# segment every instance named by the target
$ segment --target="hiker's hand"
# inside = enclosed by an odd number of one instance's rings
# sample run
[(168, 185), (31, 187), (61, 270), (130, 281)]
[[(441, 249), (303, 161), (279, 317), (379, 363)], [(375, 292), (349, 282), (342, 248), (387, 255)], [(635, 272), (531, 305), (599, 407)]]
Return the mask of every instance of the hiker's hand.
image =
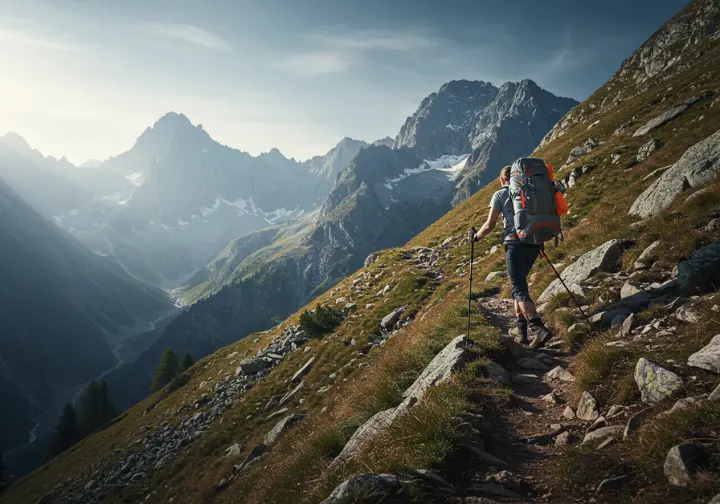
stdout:
[(476, 232), (475, 228), (471, 228), (468, 232), (468, 241), (471, 242), (472, 242), (476, 241)]

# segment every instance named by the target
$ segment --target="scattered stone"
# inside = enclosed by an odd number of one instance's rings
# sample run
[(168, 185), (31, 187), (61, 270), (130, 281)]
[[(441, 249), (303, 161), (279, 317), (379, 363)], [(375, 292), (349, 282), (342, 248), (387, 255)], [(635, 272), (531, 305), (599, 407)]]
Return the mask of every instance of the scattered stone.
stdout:
[(695, 324), (700, 321), (700, 315), (695, 310), (690, 307), (684, 305), (679, 307), (678, 307), (674, 315), (676, 319), (688, 323)]
[(630, 209), (629, 214), (637, 217), (644, 218), (657, 214), (671, 205), (676, 196), (688, 189), (696, 187), (712, 180), (720, 169), (720, 130), (705, 139), (692, 146), (682, 155), (680, 159), (637, 198)]
[(599, 451), (614, 443), (616, 438), (612, 437), (608, 437), (596, 447), (596, 451)]
[(621, 425), (614, 425), (601, 428), (587, 433), (583, 439), (582, 444), (589, 443), (587, 442), (595, 441), (609, 437), (615, 438), (621, 436), (625, 428)]
[(574, 382), (575, 378), (570, 372), (564, 369), (560, 366), (557, 366), (547, 373), (545, 377), (551, 380), (558, 380), (566, 382)]
[(705, 453), (696, 445), (689, 443), (685, 443), (672, 447), (668, 453), (663, 467), (664, 473), (668, 481), (672, 485), (682, 487), (687, 487), (691, 485), (693, 481), (693, 477), (699, 467), (705, 461)]
[(632, 312), (623, 322), (619, 333), (620, 337), (625, 338), (629, 336), (634, 328), (638, 326), (639, 322), (637, 316)]
[(240, 362), (236, 370), (236, 374), (250, 375), (258, 373), (263, 370), (270, 366), (266, 360), (258, 358), (252, 358), (250, 359), (246, 359)]
[(401, 308), (397, 308), (387, 315), (382, 319), (381, 324), (382, 329), (388, 331), (392, 330), (395, 325), (404, 311), (404, 307), (399, 307)]
[(720, 231), (720, 218), (714, 218), (708, 223), (706, 227), (706, 231), (711, 232)]
[(506, 278), (507, 276), (507, 272), (503, 271), (494, 271), (490, 273), (489, 273), (484, 281), (489, 282), (496, 279), (502, 278)]
[(269, 447), (276, 443), (282, 433), (295, 425), (299, 420), (303, 419), (307, 415), (295, 413), (288, 416), (279, 421), (267, 434), (264, 439), (264, 444)]
[(579, 440), (578, 436), (577, 436), (567, 431), (558, 435), (555, 441), (556, 446), (562, 447), (570, 445), (575, 443)]
[(488, 361), (485, 365), (485, 369), (487, 372), (487, 377), (492, 380), (496, 381), (502, 384), (509, 384), (509, 379), (507, 371), (503, 367), (496, 363), (492, 361)]
[(302, 381), (293, 389), (284, 395), (279, 402), (278, 406), (281, 406), (285, 404), (298, 392), (303, 388), (305, 382), (303, 381)]
[(623, 440), (626, 442), (639, 427), (648, 412), (654, 408), (652, 407), (649, 408), (646, 408), (632, 415), (628, 421), (624, 430), (623, 435)]
[[(678, 270), (677, 274), (678, 288), (681, 295), (688, 296), (695, 294), (699, 291), (711, 290), (720, 283), (720, 244), (720, 240), (715, 240), (708, 245), (700, 249), (695, 251), (689, 259), (678, 264)], [(718, 146), (718, 157), (720, 158), (720, 146)], [(718, 170), (720, 170), (720, 160), (718, 162)], [(720, 139), (720, 131), (718, 136)]]
[(299, 382), (301, 378), (307, 374), (310, 370), (317, 356), (313, 356), (296, 372), (290, 380), (291, 383), (295, 383)]
[(564, 417), (571, 420), (575, 418), (576, 416), (574, 411), (570, 406), (566, 406), (565, 410), (563, 412), (563, 417)]
[(625, 408), (621, 405), (612, 405), (608, 412), (606, 416), (607, 419), (611, 419), (622, 414)]
[(578, 418), (589, 421), (595, 421), (599, 416), (598, 405), (597, 401), (589, 392), (585, 391), (582, 395), (577, 408), (576, 415)]
[(556, 405), (562, 404), (564, 402), (560, 397), (555, 394), (555, 392), (551, 392), (546, 395), (542, 396), (542, 400), (551, 404)]
[(691, 355), (688, 360), (688, 365), (694, 367), (704, 369), (720, 375), (720, 333), (719, 335), (714, 336), (710, 343), (697, 352)]
[(685, 409), (689, 408), (702, 401), (693, 397), (687, 397), (678, 400), (668, 412), (668, 413)]
[(590, 329), (588, 325), (584, 323), (580, 322), (572, 325), (568, 328), (567, 333), (568, 337), (574, 337), (583, 336), (589, 333)]
[(535, 371), (547, 371), (549, 367), (539, 361), (535, 359), (529, 358), (522, 358), (517, 361), (518, 366), (524, 369)]
[(402, 487), (395, 476), (387, 474), (360, 474), (347, 480), (336, 487), (327, 499), (323, 500), (321, 504), (339, 504), (347, 502), (352, 502), (358, 504), (375, 504), (379, 502), (389, 500), (402, 491)]
[[(598, 272), (612, 272), (616, 270), (620, 258), (623, 252), (634, 243), (628, 240), (619, 240), (615, 239), (607, 242), (599, 247), (584, 254), (572, 264), (563, 270), (561, 277), (566, 284), (581, 283), (585, 281)], [(555, 295), (565, 290), (559, 279), (555, 279), (544, 291), (538, 299), (538, 303), (543, 303), (548, 301)]]
[(607, 426), (607, 421), (605, 417), (603, 416), (599, 416), (593, 423), (588, 430), (588, 431), (593, 430)]
[(682, 379), (676, 374), (644, 358), (640, 358), (636, 366), (634, 377), (641, 393), (641, 398), (643, 402), (654, 404), (669, 398), (680, 390), (684, 384)]
[(638, 152), (635, 160), (639, 163), (643, 161), (649, 157), (652, 153), (660, 148), (661, 144), (660, 140), (654, 139), (650, 139), (649, 141), (641, 146)]
[(639, 283), (629, 281), (624, 283), (621, 289), (620, 296), (621, 294), (621, 299), (629, 297), (639, 293), (644, 292)]
[(720, 384), (708, 395), (708, 400), (713, 401), (720, 401)]
[(239, 456), (242, 451), (242, 447), (239, 443), (235, 443), (226, 449), (226, 458), (230, 458)]
[(567, 159), (566, 164), (570, 164), (574, 162), (579, 158), (587, 154), (602, 144), (601, 143), (598, 137), (591, 137), (581, 145), (575, 147), (571, 150)]

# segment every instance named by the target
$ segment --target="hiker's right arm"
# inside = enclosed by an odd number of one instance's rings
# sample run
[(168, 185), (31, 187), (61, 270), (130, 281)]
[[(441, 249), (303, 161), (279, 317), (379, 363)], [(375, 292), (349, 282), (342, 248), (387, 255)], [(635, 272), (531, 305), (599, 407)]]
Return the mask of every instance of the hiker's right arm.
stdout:
[(475, 241), (479, 240), (489, 234), (494, 228), (498, 220), (501, 213), (498, 208), (492, 207), (490, 210), (488, 217), (486, 221), (475, 236)]

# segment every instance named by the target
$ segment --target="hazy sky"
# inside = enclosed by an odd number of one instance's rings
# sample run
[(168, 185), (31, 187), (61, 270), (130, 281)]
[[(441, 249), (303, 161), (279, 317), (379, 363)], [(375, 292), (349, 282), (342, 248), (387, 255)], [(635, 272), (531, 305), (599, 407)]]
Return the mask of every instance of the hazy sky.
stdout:
[(15, 130), (42, 152), (80, 163), (90, 158), (103, 159), (128, 149), (147, 126), (168, 111), (181, 112), (204, 127), (217, 141), (257, 154), (276, 146), (286, 155), (303, 159), (326, 151), (345, 135), (369, 141), (395, 135), (405, 118), (415, 110), (422, 98), (453, 78), (481, 79), (497, 84), (529, 77), (553, 93), (582, 100), (602, 84), (631, 52), (685, 4), (685, 0), (606, 0), (590, 2), (571, 0), (364, 0), (360, 1), (326, 0), (0, 0), (0, 134)]

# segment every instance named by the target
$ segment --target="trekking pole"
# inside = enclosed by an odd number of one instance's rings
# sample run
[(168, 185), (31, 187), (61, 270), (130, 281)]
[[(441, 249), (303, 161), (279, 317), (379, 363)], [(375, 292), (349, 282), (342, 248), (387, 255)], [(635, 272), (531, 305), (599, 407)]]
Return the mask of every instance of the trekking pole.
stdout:
[(470, 334), (471, 314), (472, 283), (473, 273), (474, 252), (475, 234), (477, 233), (476, 229), (472, 226), (471, 230), (473, 234), (473, 238), (470, 243), (471, 248), (470, 255), (470, 262), (469, 283), (468, 306), (468, 312), (467, 331), (466, 335), (469, 339)]
[(547, 262), (565, 289), (568, 293), (575, 304), (587, 322), (590, 328), (592, 324), (588, 317), (585, 313), (576, 299), (565, 283), (561, 276), (556, 269), (543, 249), (541, 247), (540, 253)]

